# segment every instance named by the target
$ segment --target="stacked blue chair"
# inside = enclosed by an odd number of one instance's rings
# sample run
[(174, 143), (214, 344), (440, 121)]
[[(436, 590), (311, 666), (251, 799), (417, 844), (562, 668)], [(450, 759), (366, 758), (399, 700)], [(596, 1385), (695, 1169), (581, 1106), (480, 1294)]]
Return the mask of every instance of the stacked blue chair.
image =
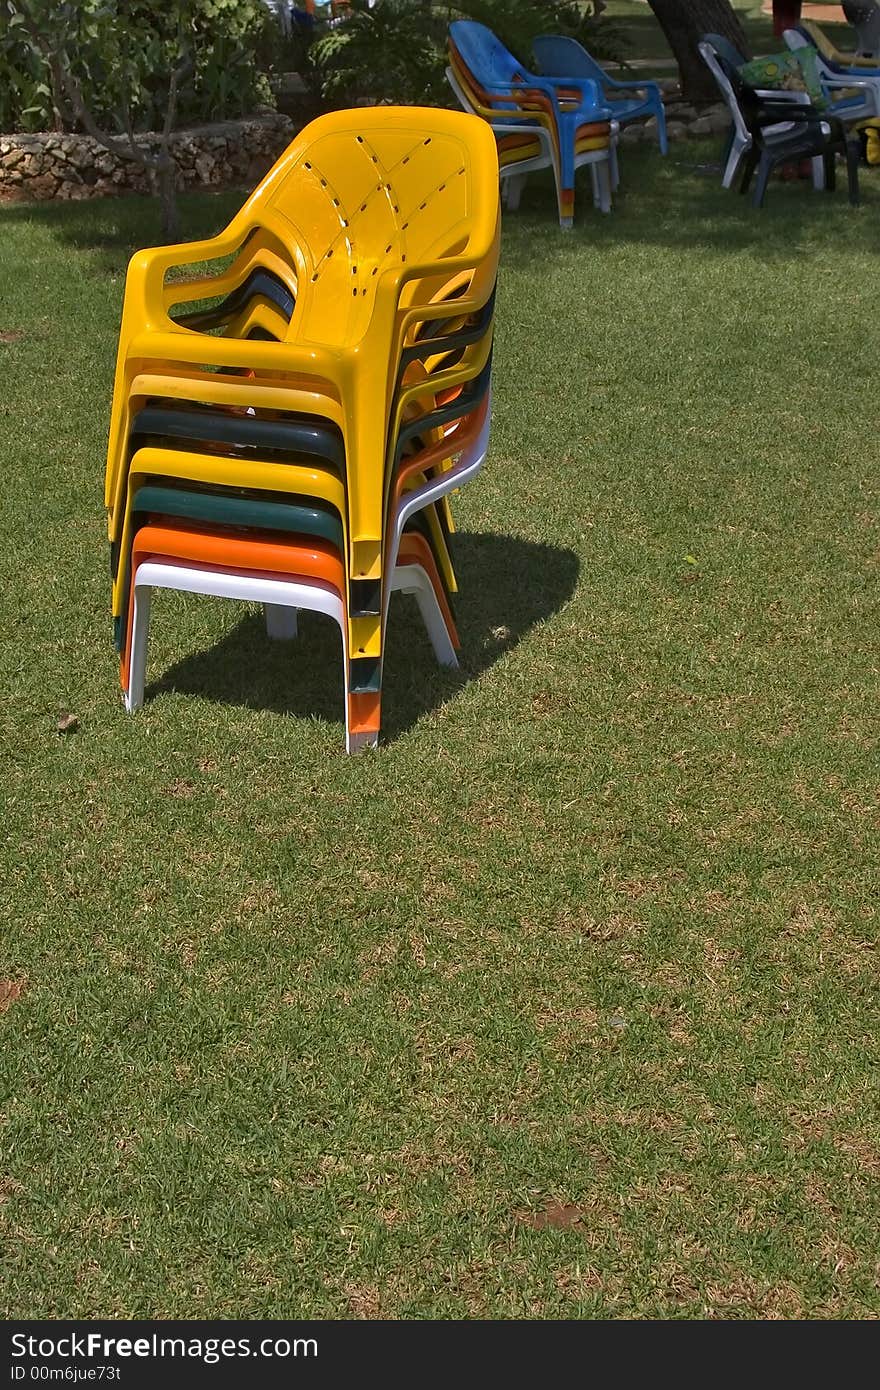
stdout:
[(664, 103), (659, 84), (651, 81), (625, 81), (612, 78), (576, 39), (564, 36), (542, 35), (533, 41), (533, 52), (541, 74), (556, 80), (566, 80), (573, 77), (591, 79), (599, 85), (606, 102), (620, 126), (641, 118), (653, 116), (656, 120), (660, 152), (665, 155), (668, 151), (668, 143)]
[[(596, 80), (571, 76), (561, 80), (541, 77), (527, 71), (487, 27), (472, 21), (456, 21), (450, 25), (448, 79), (463, 106), (489, 122), (498, 140), (502, 176), (550, 165), (556, 180), (560, 225), (564, 230), (573, 227), (575, 169), (588, 162), (594, 175), (594, 199), (604, 212), (610, 210), (611, 191), (616, 182), (615, 144), (618, 126)], [(506, 148), (519, 140), (521, 149)]]

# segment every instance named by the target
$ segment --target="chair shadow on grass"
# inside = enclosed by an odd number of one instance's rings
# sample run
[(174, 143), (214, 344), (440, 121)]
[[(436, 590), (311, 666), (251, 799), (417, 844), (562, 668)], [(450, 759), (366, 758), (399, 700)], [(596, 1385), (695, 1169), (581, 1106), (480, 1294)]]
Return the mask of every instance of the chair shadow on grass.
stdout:
[[(559, 610), (575, 592), (580, 562), (571, 550), (500, 535), (458, 532), (453, 539), (453, 552), (460, 592), (454, 604), (461, 645), (458, 670), (438, 667), (413, 598), (400, 594), (393, 595), (387, 636), (383, 691), (383, 743), (400, 736), (431, 710), (438, 708), (515, 646), (537, 625)], [(251, 610), (213, 647), (184, 658), (146, 687), (146, 700), (168, 693), (185, 693), (221, 703), (340, 723), (343, 718), (341, 644), (337, 626), (332, 620), (305, 612), (300, 614), (299, 635), (294, 642), (273, 642), (267, 637), (262, 615)], [(162, 624), (162, 606), (155, 604), (154, 623)]]

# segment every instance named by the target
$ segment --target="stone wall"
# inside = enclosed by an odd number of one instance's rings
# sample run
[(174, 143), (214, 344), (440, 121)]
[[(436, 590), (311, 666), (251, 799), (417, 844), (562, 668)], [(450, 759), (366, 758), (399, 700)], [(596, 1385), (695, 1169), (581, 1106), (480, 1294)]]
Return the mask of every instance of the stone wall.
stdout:
[[(0, 201), (79, 199), (150, 190), (149, 174), (133, 162), (118, 158), (90, 137), (77, 134), (40, 134), (0, 135)], [(243, 120), (219, 123), (175, 132), (170, 146), (179, 170), (179, 187), (190, 188), (256, 184), (291, 140), (296, 128), (290, 117), (274, 113)], [(723, 105), (697, 110), (681, 101), (676, 81), (663, 81), (670, 139), (721, 133), (729, 126), (729, 117)], [(627, 125), (621, 135), (622, 144), (656, 141), (655, 120)], [(151, 149), (158, 147), (159, 136), (146, 134), (137, 141)]]
[[(664, 101), (669, 142), (692, 138), (718, 137), (730, 129), (731, 119), (726, 106), (722, 103), (696, 108), (682, 100), (665, 96)], [(643, 142), (657, 144), (656, 118), (652, 117), (642, 121), (635, 121), (623, 127), (620, 134), (621, 144), (625, 146)]]
[[(125, 193), (150, 191), (149, 174), (134, 162), (118, 158), (89, 136), (75, 134), (38, 134), (0, 135), (0, 200), (11, 201), (58, 199), (81, 199)], [(289, 117), (273, 113), (238, 121), (231, 121), (175, 132), (170, 147), (178, 168), (180, 188), (217, 187), (228, 184), (256, 184), (291, 140), (296, 127)], [(154, 150), (159, 144), (159, 135), (147, 134), (137, 137), (138, 144)]]

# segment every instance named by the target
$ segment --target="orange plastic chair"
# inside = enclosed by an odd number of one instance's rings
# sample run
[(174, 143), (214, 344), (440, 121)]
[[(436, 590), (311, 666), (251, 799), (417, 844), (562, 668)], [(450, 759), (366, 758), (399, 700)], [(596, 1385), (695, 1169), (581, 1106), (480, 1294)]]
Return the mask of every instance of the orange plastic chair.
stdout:
[[(344, 604), (345, 570), (342, 555), (330, 544), (315, 538), (306, 544), (300, 539), (279, 539), (277, 533), (253, 533), (245, 537), (216, 533), (207, 528), (168, 521), (143, 527), (134, 538), (131, 557), (132, 575), (144, 561), (160, 560), (261, 577), (283, 575), (331, 589)], [(380, 711), (379, 692), (352, 690), (350, 656), (346, 651), (345, 674), (348, 739), (355, 749), (364, 740), (372, 741), (378, 734)], [(455, 623), (430, 546), (419, 533), (405, 533), (399, 551), (399, 566), (417, 565), (428, 575), (454, 649), (460, 645)], [(130, 682), (135, 587), (132, 583), (128, 600), (129, 606), (126, 641), (120, 664), (120, 685), (127, 692)]]

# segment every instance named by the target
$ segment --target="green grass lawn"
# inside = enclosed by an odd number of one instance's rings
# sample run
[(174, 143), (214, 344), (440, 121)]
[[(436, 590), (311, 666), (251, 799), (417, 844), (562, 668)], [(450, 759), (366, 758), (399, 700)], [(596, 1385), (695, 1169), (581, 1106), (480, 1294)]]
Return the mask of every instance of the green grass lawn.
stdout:
[[(375, 756), (344, 757), (337, 638), (320, 620), (305, 621), (297, 648), (266, 644), (258, 615), (227, 603), (166, 595), (156, 599), (148, 707), (127, 718), (117, 693), (101, 490), (112, 371), (127, 254), (156, 236), (156, 210), (142, 199), (1, 211), (0, 314), (4, 507), (0, 1220), (5, 1313), (15, 1316), (857, 1317), (878, 1315), (877, 740), (878, 479), (876, 461), (880, 175), (865, 171), (862, 208), (797, 185), (773, 185), (762, 215), (696, 168), (717, 152), (687, 143), (662, 162), (652, 149), (624, 150), (624, 190), (607, 220), (581, 202), (574, 234), (559, 234), (550, 187), (538, 182), (506, 222), (499, 294), (493, 446), (483, 474), (457, 499), (462, 672), (438, 673), (407, 599), (396, 598), (390, 633), (384, 746)], [(239, 201), (230, 193), (185, 200), (187, 234), (218, 229)], [(60, 713), (77, 715), (77, 731), (57, 733)]]
[[(607, 0), (605, 16), (617, 34), (622, 36), (626, 46), (626, 57), (657, 59), (674, 67), (671, 51), (662, 29), (645, 0)], [(781, 40), (774, 37), (772, 17), (763, 13), (760, 0), (730, 0), (737, 13), (753, 52), (759, 54), (777, 51), (785, 46)], [(849, 25), (824, 23), (823, 27), (840, 49), (855, 49), (855, 32)]]

